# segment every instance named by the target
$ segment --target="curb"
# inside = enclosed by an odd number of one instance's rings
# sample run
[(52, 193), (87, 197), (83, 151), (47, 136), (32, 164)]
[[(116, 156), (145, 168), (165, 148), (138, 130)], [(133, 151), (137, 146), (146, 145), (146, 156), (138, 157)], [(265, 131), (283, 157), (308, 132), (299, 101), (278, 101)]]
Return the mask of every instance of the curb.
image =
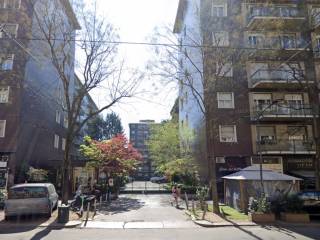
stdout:
[(206, 220), (200, 220), (196, 218), (196, 216), (189, 211), (185, 211), (185, 215), (186, 214), (191, 217), (191, 220), (196, 224), (202, 227), (208, 228), (217, 227), (238, 227), (245, 226), (249, 227), (261, 226), (257, 224), (252, 222), (244, 223), (238, 223), (240, 224), (234, 223), (213, 223)]
[(75, 228), (81, 225), (82, 223), (82, 221), (70, 221), (66, 224), (61, 224), (57, 223), (53, 224), (42, 224), (38, 225), (34, 224), (24, 224), (18, 223), (11, 224), (13, 223), (4, 224), (0, 224), (0, 226), (2, 229), (7, 228), (47, 228), (54, 229), (71, 228)]

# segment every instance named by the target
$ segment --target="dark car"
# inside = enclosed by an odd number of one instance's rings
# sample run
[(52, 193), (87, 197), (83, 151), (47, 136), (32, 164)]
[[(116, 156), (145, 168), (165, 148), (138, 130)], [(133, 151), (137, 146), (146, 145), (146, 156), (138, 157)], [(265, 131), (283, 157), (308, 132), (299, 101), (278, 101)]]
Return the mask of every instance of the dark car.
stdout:
[(320, 215), (320, 191), (305, 191), (299, 193), (299, 197), (303, 200), (303, 209), (307, 212), (312, 215)]
[(151, 182), (160, 184), (161, 183), (166, 183), (167, 182), (167, 178), (164, 176), (154, 176), (156, 177), (151, 177), (150, 180)]

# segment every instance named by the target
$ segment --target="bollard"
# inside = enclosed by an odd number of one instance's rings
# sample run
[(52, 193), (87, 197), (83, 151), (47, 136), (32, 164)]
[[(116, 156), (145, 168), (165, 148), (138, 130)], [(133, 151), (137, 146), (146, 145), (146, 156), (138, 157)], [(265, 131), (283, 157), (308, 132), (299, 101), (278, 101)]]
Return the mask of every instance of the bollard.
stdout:
[(90, 206), (90, 202), (88, 202), (87, 209), (86, 217), (86, 221), (88, 221), (89, 217)]
[(189, 210), (189, 206), (188, 197), (187, 193), (185, 191), (185, 197), (186, 209)]
[(102, 196), (100, 196), (99, 210), (103, 209), (102, 208)]
[(207, 203), (205, 203), (204, 206), (203, 215), (202, 216), (202, 220), (206, 219), (205, 218), (205, 217), (208, 207)]
[(97, 206), (97, 201), (95, 197), (94, 202), (94, 210), (93, 219), (96, 214)]
[(192, 212), (195, 213), (195, 210), (194, 199), (192, 199)]

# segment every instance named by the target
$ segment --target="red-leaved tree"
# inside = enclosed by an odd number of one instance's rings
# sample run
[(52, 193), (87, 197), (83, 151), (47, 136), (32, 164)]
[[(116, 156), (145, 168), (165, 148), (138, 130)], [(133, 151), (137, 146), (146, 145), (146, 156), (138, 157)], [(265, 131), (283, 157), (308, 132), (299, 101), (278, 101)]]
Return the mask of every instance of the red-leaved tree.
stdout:
[(125, 176), (135, 171), (137, 167), (140, 163), (141, 158), (141, 154), (131, 145), (127, 139), (123, 134), (120, 134), (115, 137), (109, 140), (97, 141), (93, 140), (89, 137), (85, 137), (85, 144), (80, 147), (81, 152), (88, 160), (88, 166), (94, 167), (106, 173), (111, 176)]

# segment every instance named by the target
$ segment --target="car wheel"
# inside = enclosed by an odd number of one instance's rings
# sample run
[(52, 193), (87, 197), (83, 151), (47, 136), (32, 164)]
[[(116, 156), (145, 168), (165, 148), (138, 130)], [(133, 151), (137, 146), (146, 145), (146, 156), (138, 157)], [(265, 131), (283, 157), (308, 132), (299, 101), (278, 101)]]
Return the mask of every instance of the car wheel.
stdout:
[(9, 216), (5, 216), (4, 219), (5, 221), (9, 221), (11, 218)]
[(52, 215), (53, 208), (52, 205), (51, 206), (48, 213), (46, 215), (47, 218), (50, 218)]

